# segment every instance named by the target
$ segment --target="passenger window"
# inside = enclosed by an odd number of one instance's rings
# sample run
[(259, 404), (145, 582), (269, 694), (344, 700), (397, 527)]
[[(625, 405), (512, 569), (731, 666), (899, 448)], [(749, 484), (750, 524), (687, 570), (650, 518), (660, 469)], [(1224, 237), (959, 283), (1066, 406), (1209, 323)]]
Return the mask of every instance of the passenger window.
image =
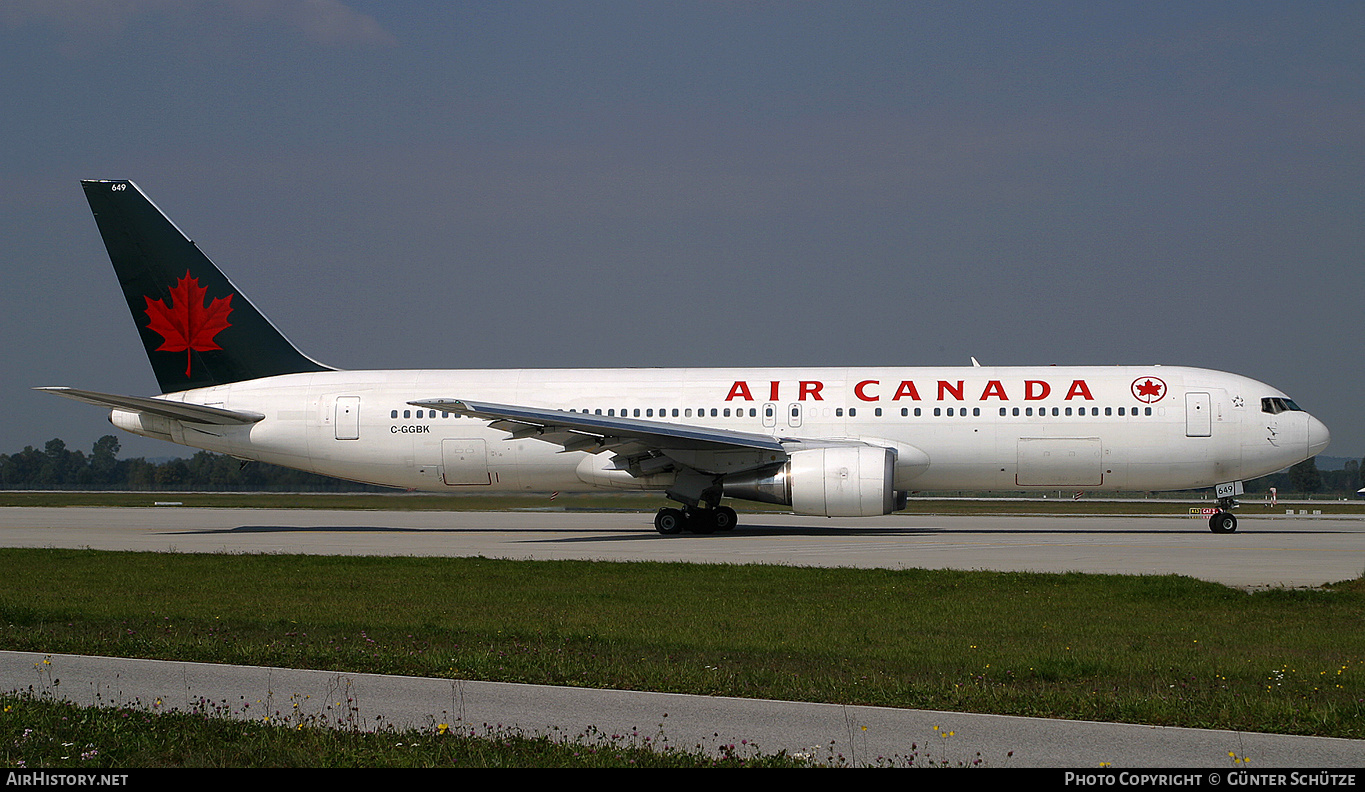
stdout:
[(403, 413), (403, 418), (407, 419), (411, 417), (411, 411), (409, 410), (404, 410)]
[(391, 418), (395, 420), (398, 416), (398, 412), (396, 409), (391, 411)]

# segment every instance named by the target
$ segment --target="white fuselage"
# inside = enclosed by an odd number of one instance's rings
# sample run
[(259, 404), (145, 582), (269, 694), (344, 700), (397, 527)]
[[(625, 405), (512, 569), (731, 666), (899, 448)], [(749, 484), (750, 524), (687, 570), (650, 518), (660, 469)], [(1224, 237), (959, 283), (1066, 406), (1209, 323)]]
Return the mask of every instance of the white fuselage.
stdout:
[(1256, 380), (1222, 372), (1182, 367), (1062, 367), (331, 371), (280, 376), (176, 393), (162, 398), (263, 414), (264, 420), (244, 426), (205, 426), (115, 410), (110, 419), (123, 429), (185, 445), (358, 481), (426, 491), (569, 491), (604, 486), (666, 487), (667, 481), (593, 475), (601, 469), (586, 451), (570, 451), (531, 437), (514, 439), (487, 421), (417, 408), (411, 401), (438, 398), (466, 399), (772, 435), (780, 439), (859, 441), (898, 449), (919, 463), (896, 468), (896, 490), (1022, 490), (1056, 488), (1115, 491), (1167, 490), (1203, 487), (1265, 475), (1315, 455), (1328, 443), (1326, 427), (1306, 412), (1264, 410), (1263, 400), (1285, 394)]

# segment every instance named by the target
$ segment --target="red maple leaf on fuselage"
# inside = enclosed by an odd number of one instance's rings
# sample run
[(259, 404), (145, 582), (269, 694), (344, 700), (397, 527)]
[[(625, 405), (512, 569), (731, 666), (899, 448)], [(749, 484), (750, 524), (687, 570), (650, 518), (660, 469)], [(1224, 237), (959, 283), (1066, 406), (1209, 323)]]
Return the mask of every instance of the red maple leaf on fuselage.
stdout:
[(222, 349), (213, 339), (218, 333), (230, 326), (227, 317), (231, 311), (231, 294), (223, 298), (215, 298), (206, 305), (205, 296), (207, 288), (199, 286), (197, 278), (191, 278), (188, 270), (171, 290), (171, 303), (146, 297), (146, 312), (151, 320), (147, 326), (165, 339), (157, 351), (185, 351), (187, 359), (186, 378), (190, 378), (191, 351), (207, 351)]
[(1145, 383), (1137, 385), (1136, 389), (1139, 396), (1144, 397), (1155, 397), (1161, 395), (1161, 386), (1148, 379)]

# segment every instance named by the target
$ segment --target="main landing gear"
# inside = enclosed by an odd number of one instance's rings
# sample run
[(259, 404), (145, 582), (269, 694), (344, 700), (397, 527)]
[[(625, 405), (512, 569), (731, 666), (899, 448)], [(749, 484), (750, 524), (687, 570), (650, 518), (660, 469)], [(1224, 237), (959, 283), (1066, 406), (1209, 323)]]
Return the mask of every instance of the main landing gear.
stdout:
[(699, 534), (709, 534), (719, 531), (728, 531), (733, 529), (737, 523), (737, 513), (729, 507), (721, 506), (715, 508), (685, 507), (681, 509), (668, 507), (660, 509), (654, 519), (655, 528), (662, 535), (675, 535), (686, 531)]

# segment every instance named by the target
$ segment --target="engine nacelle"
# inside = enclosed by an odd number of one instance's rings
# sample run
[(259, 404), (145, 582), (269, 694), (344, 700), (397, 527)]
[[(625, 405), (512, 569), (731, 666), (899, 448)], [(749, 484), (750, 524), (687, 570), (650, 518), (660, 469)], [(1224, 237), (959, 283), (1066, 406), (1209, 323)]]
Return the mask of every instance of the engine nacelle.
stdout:
[(732, 497), (791, 506), (797, 514), (823, 516), (873, 516), (892, 513), (897, 507), (897, 497), (893, 486), (896, 452), (889, 448), (851, 445), (814, 448), (792, 452), (787, 462), (747, 473), (727, 475), (723, 482), (725, 494)]

